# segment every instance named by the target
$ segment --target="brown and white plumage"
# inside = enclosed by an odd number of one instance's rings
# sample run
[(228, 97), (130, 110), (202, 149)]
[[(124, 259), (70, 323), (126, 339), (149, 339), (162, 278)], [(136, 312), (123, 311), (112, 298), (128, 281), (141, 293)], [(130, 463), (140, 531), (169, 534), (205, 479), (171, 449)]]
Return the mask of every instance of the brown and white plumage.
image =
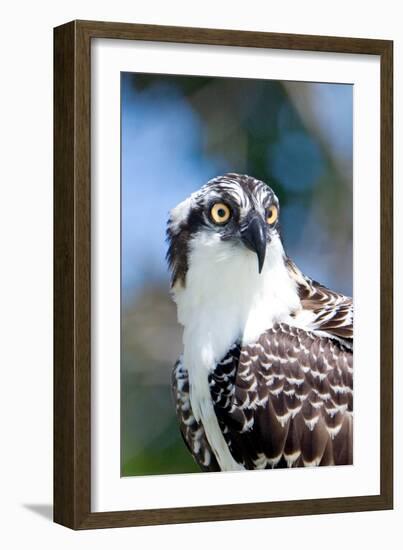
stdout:
[[(178, 307), (179, 317), (184, 327), (184, 354), (175, 366), (172, 377), (173, 393), (181, 432), (190, 451), (202, 470), (213, 471), (223, 470), (351, 464), (353, 459), (352, 441), (353, 385), (353, 307), (352, 300), (306, 277), (284, 253), (275, 225), (268, 228), (265, 266), (257, 275), (249, 250), (237, 242), (226, 248), (227, 235), (213, 238), (210, 227), (196, 226), (193, 237), (189, 219), (192, 215), (192, 208), (205, 208), (204, 203), (193, 200), (191, 204), (181, 205), (181, 222), (175, 219), (177, 235), (184, 239), (180, 224), (186, 221), (187, 251), (181, 263), (177, 257), (170, 260), (186, 267), (174, 294)], [(248, 177), (231, 174), (215, 180), (206, 193), (219, 194), (221, 183), (226, 192), (233, 185), (237, 194), (243, 191), (251, 197), (240, 197), (240, 209), (258, 210), (259, 203), (273, 204), (275, 197), (271, 190), (266, 197), (263, 183)], [(228, 288), (232, 272), (232, 288)]]
[(310, 324), (310, 328), (316, 331), (321, 331), (328, 334), (333, 338), (338, 338), (347, 346), (352, 347), (353, 343), (353, 303), (351, 298), (331, 290), (302, 274), (301, 272), (291, 260), (287, 258), (287, 263), (291, 277), (296, 281), (302, 309), (312, 312), (314, 316)]
[[(272, 467), (352, 464), (353, 369), (350, 342), (343, 344), (338, 340), (284, 324), (279, 324), (263, 333), (257, 342), (243, 347), (239, 344), (234, 345), (211, 374), (209, 384), (215, 409), (220, 425), (234, 458), (248, 469), (268, 468)], [(179, 361), (173, 372), (174, 393), (177, 413), (184, 439), (197, 462), (203, 470), (218, 471), (219, 467), (209, 446), (201, 423), (196, 422), (191, 409), (189, 395), (189, 382), (186, 369)], [(344, 324), (343, 314), (335, 329), (339, 335), (341, 326), (346, 332), (350, 327)], [(338, 314), (336, 305), (333, 317), (335, 325)], [(328, 331), (329, 325), (326, 316), (325, 322)]]

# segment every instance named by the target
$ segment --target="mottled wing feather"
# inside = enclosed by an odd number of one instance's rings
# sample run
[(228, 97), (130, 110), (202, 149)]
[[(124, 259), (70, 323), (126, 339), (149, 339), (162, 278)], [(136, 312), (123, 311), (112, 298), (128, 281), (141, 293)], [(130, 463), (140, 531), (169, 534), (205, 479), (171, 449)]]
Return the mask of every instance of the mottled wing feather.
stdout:
[(324, 332), (331, 336), (344, 340), (346, 344), (352, 347), (353, 343), (353, 302), (351, 298), (331, 290), (317, 282), (304, 275), (292, 261), (288, 258), (287, 262), (289, 273), (296, 282), (301, 302), (302, 309), (312, 312), (314, 315), (313, 319), (310, 323), (309, 329)]
[(172, 388), (177, 417), (179, 421), (181, 434), (189, 450), (197, 463), (203, 471), (219, 471), (219, 467), (214, 455), (206, 438), (205, 432), (202, 424), (196, 421), (193, 415), (190, 403), (189, 388), (189, 383), (187, 370), (183, 366), (180, 359), (176, 364), (172, 372)]
[(249, 469), (280, 467), (344, 464), (352, 464), (352, 424), (353, 396), (352, 351), (338, 341), (283, 324), (278, 324), (263, 334), (255, 344), (243, 347), (235, 346), (210, 376), (211, 392), (220, 426), (234, 459)]

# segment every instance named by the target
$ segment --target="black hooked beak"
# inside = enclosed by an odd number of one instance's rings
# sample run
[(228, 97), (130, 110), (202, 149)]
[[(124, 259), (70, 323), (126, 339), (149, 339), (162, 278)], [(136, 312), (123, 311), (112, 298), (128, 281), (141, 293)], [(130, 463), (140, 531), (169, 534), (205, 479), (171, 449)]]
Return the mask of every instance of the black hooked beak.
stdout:
[(241, 230), (241, 235), (242, 241), (248, 249), (256, 253), (258, 260), (258, 270), (260, 275), (264, 264), (267, 242), (267, 225), (260, 215), (254, 213), (249, 220), (245, 228)]

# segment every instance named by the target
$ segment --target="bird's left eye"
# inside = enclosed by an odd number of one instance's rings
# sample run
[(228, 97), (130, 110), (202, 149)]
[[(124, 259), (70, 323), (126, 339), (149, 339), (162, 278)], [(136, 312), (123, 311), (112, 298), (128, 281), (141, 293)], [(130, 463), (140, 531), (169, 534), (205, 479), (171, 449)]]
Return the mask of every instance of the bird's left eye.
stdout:
[(231, 216), (231, 211), (229, 207), (225, 204), (223, 203), (215, 203), (212, 207), (210, 211), (211, 219), (212, 217), (213, 222), (217, 224), (223, 224), (227, 222), (230, 218)]
[(271, 225), (275, 223), (277, 219), (278, 215), (278, 210), (276, 206), (275, 205), (271, 205), (268, 210), (266, 219), (267, 223)]

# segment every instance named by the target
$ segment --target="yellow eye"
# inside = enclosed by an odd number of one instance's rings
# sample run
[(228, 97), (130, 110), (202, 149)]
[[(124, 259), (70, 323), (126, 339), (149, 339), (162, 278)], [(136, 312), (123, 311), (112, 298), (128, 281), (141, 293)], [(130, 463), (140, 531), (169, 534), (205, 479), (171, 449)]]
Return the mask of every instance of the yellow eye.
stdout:
[(212, 220), (217, 224), (223, 224), (227, 222), (230, 218), (231, 216), (231, 211), (229, 207), (225, 204), (223, 203), (217, 203), (212, 206), (210, 213)]
[(278, 215), (278, 210), (276, 206), (274, 205), (273, 205), (269, 207), (266, 220), (269, 225), (270, 223), (270, 225), (276, 222)]

